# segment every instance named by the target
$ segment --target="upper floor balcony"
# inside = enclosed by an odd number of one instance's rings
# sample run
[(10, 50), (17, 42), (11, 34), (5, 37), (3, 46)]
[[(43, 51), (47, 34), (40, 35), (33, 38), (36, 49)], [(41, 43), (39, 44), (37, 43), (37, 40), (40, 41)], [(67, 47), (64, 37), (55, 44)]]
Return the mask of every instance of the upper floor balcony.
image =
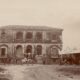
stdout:
[(8, 34), (3, 31), (0, 35), (0, 42), (6, 42), (11, 43), (9, 42), (18, 43), (62, 43), (62, 39), (61, 36), (63, 36), (55, 33), (56, 34), (54, 34), (50, 32), (48, 34), (46, 31), (44, 36), (43, 32), (35, 32), (35, 34), (34, 36), (34, 32), (26, 32), (24, 35), (23, 31), (19, 31), (14, 34)]

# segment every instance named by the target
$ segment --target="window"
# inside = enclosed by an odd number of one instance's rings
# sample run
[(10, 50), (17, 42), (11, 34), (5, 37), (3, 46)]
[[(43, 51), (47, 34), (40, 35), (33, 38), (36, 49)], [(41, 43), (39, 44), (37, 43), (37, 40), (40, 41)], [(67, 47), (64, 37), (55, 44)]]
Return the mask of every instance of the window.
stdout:
[(56, 40), (57, 39), (57, 35), (56, 34), (52, 34), (52, 40)]
[(33, 37), (32, 32), (27, 32), (26, 37), (26, 39), (32, 39), (32, 35)]
[(2, 31), (1, 36), (2, 39), (6, 37), (6, 35), (5, 31)]
[(37, 32), (36, 35), (36, 40), (40, 40), (38, 41), (42, 40), (42, 33), (41, 32)]
[(23, 33), (21, 32), (17, 32), (16, 37), (16, 39), (23, 39)]
[(47, 34), (47, 38), (45, 39), (50, 40), (56, 40), (57, 38), (57, 34), (51, 32), (47, 32), (46, 36)]

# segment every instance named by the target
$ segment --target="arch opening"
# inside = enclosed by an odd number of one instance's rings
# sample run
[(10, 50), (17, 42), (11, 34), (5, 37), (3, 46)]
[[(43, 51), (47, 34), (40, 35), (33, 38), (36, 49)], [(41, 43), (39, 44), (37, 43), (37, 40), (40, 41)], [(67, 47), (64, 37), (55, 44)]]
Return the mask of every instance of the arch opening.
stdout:
[(16, 57), (21, 58), (23, 57), (23, 49), (21, 45), (18, 45), (16, 48)]
[(42, 53), (42, 46), (41, 45), (37, 45), (37, 55), (41, 55)]
[(1, 45), (0, 48), (0, 53), (1, 57), (3, 57), (7, 56), (8, 50), (8, 46), (6, 45)]
[(30, 45), (29, 44), (26, 48), (26, 53), (32, 53), (32, 46)]

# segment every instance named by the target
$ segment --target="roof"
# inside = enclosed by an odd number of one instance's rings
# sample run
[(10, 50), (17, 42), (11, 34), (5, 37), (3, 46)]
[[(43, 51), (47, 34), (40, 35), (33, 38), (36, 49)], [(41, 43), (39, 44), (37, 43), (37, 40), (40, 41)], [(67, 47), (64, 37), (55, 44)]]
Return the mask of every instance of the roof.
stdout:
[(8, 25), (6, 26), (1, 26), (0, 29), (22, 29), (20, 30), (24, 29), (27, 30), (25, 29), (30, 30), (57, 30), (62, 31), (64, 29), (59, 28), (55, 28), (48, 26), (32, 26), (20, 25)]
[(80, 53), (80, 48), (76, 49), (70, 50), (63, 50), (62, 49), (61, 54), (73, 54), (74, 53), (75, 54)]

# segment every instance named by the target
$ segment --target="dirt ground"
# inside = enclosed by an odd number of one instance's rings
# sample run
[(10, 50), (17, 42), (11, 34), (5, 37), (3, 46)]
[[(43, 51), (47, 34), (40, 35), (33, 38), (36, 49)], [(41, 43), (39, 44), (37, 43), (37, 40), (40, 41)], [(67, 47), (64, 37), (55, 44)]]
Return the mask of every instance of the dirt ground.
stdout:
[(0, 75), (0, 80), (80, 80), (80, 66), (73, 65), (69, 66), (71, 65), (43, 65), (33, 64), (35, 65), (28, 64), (30, 65), (24, 64), (26, 65), (0, 65), (0, 67), (1, 67), (5, 69), (6, 70), (2, 72), (1, 70)]

